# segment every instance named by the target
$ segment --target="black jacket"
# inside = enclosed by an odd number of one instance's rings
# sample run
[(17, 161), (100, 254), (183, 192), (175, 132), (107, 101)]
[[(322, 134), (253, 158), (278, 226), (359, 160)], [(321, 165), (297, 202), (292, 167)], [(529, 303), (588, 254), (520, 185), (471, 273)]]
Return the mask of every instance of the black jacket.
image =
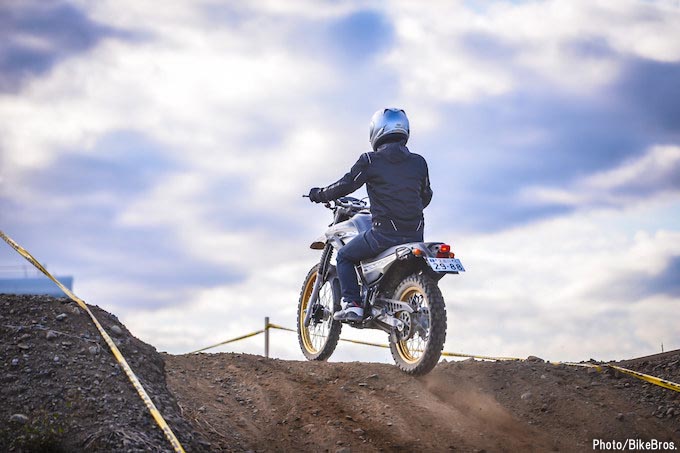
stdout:
[(386, 143), (378, 147), (376, 151), (362, 154), (349, 172), (336, 182), (322, 189), (320, 195), (321, 201), (329, 201), (349, 194), (366, 184), (371, 206), (371, 210), (374, 226), (389, 230), (412, 231), (421, 229), (423, 225), (423, 210), (430, 203), (433, 193), (430, 186), (427, 164), (423, 157), (408, 150), (404, 140), (397, 142)]

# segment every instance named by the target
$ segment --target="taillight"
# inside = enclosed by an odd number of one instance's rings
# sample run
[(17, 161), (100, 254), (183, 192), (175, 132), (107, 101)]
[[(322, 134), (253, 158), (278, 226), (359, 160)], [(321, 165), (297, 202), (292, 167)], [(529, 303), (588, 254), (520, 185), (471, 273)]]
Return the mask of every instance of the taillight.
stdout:
[(446, 244), (441, 244), (438, 249), (436, 256), (438, 258), (454, 258), (455, 254), (450, 251), (451, 249), (450, 245)]

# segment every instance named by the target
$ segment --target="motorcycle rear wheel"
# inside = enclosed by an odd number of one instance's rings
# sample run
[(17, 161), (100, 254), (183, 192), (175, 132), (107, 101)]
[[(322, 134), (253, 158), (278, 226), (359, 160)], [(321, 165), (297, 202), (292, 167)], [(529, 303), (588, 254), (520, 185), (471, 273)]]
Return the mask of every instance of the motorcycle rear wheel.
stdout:
[(298, 305), (297, 328), (298, 338), (301, 349), (306, 358), (313, 361), (326, 361), (334, 351), (339, 340), (342, 326), (341, 322), (333, 320), (332, 314), (340, 308), (340, 290), (338, 282), (325, 282), (319, 292), (318, 301), (321, 307), (331, 313), (328, 318), (317, 323), (312, 319), (308, 327), (304, 325), (306, 312), (317, 275), (319, 266), (317, 263), (308, 273), (302, 286)]
[(411, 303), (420, 303), (421, 307), (427, 307), (429, 313), (428, 320), (429, 328), (425, 339), (418, 331), (408, 339), (400, 340), (395, 333), (390, 336), (390, 350), (398, 368), (410, 375), (422, 375), (431, 371), (439, 361), (446, 337), (447, 319), (445, 304), (442, 294), (435, 281), (425, 274), (412, 274), (401, 282), (394, 291), (393, 299)]

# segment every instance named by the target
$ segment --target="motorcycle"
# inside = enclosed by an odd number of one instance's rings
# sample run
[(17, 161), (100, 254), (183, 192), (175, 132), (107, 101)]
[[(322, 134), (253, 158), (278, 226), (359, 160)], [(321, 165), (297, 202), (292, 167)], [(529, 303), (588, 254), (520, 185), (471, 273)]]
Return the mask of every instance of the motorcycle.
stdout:
[(356, 268), (362, 294), (364, 315), (360, 321), (344, 322), (333, 320), (333, 313), (341, 309), (340, 284), (334, 262), (336, 252), (356, 236), (372, 227), (372, 220), (368, 205), (365, 201), (350, 197), (343, 197), (324, 204), (333, 214), (333, 221), (323, 235), (311, 244), (312, 249), (323, 251), (319, 263), (312, 267), (305, 278), (300, 294), (297, 312), (297, 330), (299, 343), (303, 353), (308, 360), (326, 361), (335, 350), (344, 323), (356, 329), (378, 329), (388, 333), (390, 351), (398, 368), (411, 375), (423, 375), (431, 371), (439, 361), (446, 336), (447, 317), (444, 299), (438, 286), (439, 280), (447, 274), (457, 274), (465, 270), (460, 260), (456, 258), (449, 245), (441, 242), (420, 242), (406, 243), (389, 248), (375, 257), (361, 262)]

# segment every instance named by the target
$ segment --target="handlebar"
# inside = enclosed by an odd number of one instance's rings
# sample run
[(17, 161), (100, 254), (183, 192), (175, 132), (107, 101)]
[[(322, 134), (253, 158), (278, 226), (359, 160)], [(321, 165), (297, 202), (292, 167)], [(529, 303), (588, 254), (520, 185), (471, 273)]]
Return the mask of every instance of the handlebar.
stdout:
[[(339, 208), (343, 208), (349, 211), (354, 210), (359, 211), (363, 209), (366, 209), (370, 206), (363, 200), (351, 197), (342, 197), (337, 199), (328, 201), (323, 203), (325, 207), (334, 211)], [(302, 195), (303, 198), (309, 198), (309, 195)]]

